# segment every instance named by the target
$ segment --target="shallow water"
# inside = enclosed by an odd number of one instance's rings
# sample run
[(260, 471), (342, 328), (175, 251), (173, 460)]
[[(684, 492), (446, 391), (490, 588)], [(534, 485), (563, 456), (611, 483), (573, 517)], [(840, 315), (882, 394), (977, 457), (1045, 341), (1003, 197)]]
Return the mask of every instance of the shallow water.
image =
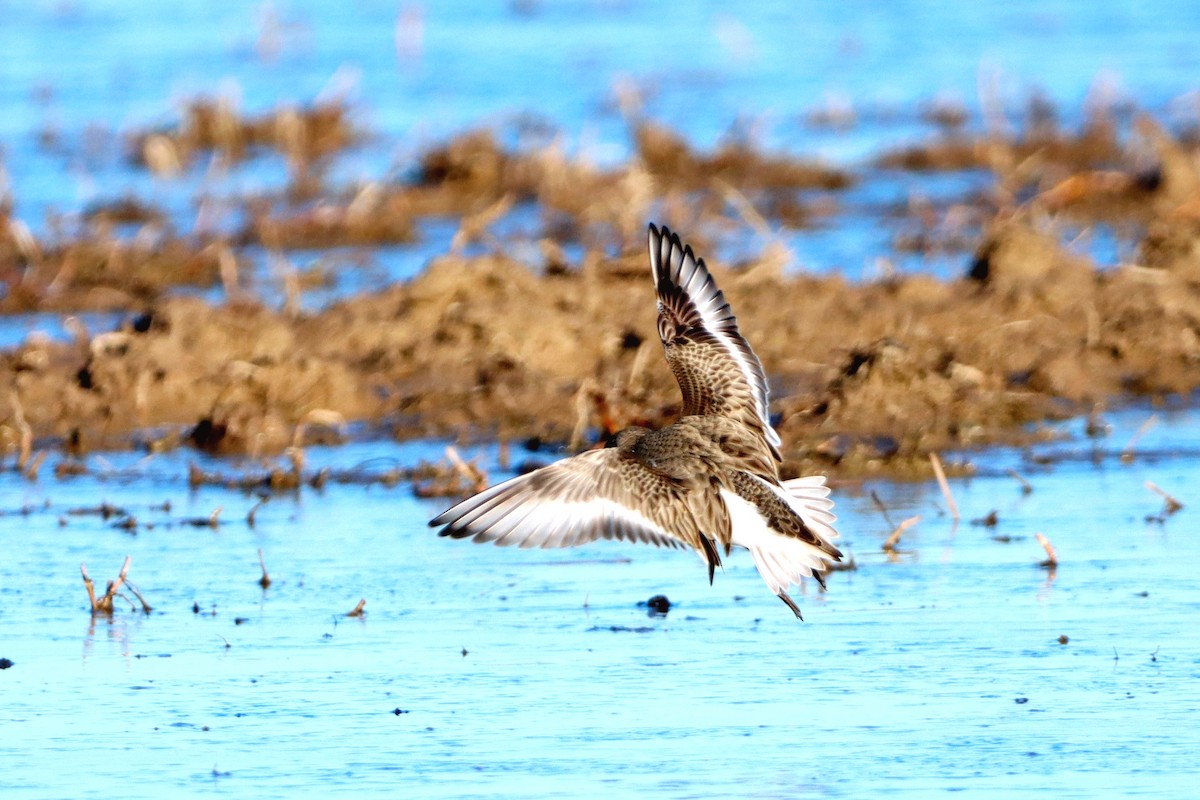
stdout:
[[(57, 480), (52, 456), (35, 484), (0, 472), (0, 657), (15, 662), (0, 674), (0, 786), (8, 797), (72, 797), (97, 790), (134, 798), (186, 794), (282, 797), (308, 792), (465, 797), (724, 797), (1010, 795), (1025, 788), (1060, 797), (1188, 795), (1200, 774), (1200, 647), (1193, 630), (1199, 604), (1193, 487), (1200, 476), (1200, 416), (1162, 411), (1127, 465), (1117, 456), (1152, 410), (1136, 408), (1111, 416), (1113, 434), (1093, 442), (1071, 421), (1061, 443), (972, 455), (980, 474), (952, 482), (965, 520), (953, 525), (936, 485), (870, 481), (837, 489), (844, 543), (859, 569), (830, 576), (830, 591), (796, 593), (808, 621), (799, 624), (766, 590), (747, 557), (732, 558), (711, 588), (693, 555), (608, 543), (562, 552), (504, 550), (439, 539), (424, 523), (446, 503), (416, 500), (408, 487), (341, 485), (274, 496), (246, 522), (257, 495), (212, 487), (188, 489), (187, 462), (227, 473), (248, 465), (192, 454), (91, 454), (89, 475)], [(654, 4), (586, 1), (566, 4), (406, 4), (405, 48), (397, 54), (395, 4), (9, 3), (0, 26), (0, 196), (11, 192), (17, 217), (40, 234), (52, 212), (72, 217), (92, 203), (132, 194), (164, 207), (181, 233), (191, 231), (198, 198), (277, 190), (287, 178), (282, 160), (266, 155), (213, 176), (205, 162), (173, 182), (130, 168), (123, 133), (172, 120), (174, 104), (199, 93), (239, 94), (247, 112), (347, 91), (373, 140), (339, 158), (330, 173), (344, 185), (403, 174), (424, 145), (474, 126), (498, 127), (510, 138), (531, 113), (562, 131), (567, 148), (603, 165), (625, 157), (629, 134), (613, 103), (614, 86), (628, 78), (645, 90), (646, 113), (704, 147), (747, 127), (765, 146), (861, 169), (883, 150), (930, 135), (915, 108), (944, 98), (976, 109), (980, 83), (992, 80), (1013, 121), (1039, 87), (1077, 127), (1087, 93), (1136, 103), (1181, 126), (1195, 120), (1196, 7), (1171, 1), (1148, 13), (1122, 2), (965, 5), (958, 9), (920, 0), (873, 9), (767, 2), (730, 13), (722, 3), (686, 4), (666, 18)], [(887, 255), (899, 270), (959, 274), (966, 257), (894, 255), (895, 207), (922, 198), (942, 208), (987, 187), (987, 174), (920, 175), (879, 172), (840, 196), (839, 210), (810, 229), (782, 233), (799, 269), (871, 276)], [(288, 252), (297, 269), (332, 263), (330, 284), (304, 294), (306, 309), (407, 277), (447, 247), (457, 223), (432, 219), (415, 244), (365, 251)], [(308, 448), (309, 465), (383, 471), (441, 457), (444, 443), (397, 444), (368, 437), (340, 448)], [(127, 556), (153, 614), (120, 608), (111, 620), (90, 618), (78, 566), (84, 561), (101, 587)], [(270, 303), (282, 303), (281, 282), (262, 252), (245, 251), (247, 288)], [(0, 348), (34, 331), (69, 338), (61, 317), (40, 315), (0, 320)], [(538, 232), (537, 212), (519, 205), (496, 228), (514, 254)], [(1128, 256), (1128, 243), (1097, 226), (1075, 244), (1107, 266)], [(879, 550), (891, 529), (869, 497), (876, 491), (895, 522), (920, 513), (894, 561)], [(810, 126), (808, 112), (851, 107), (859, 119), (849, 130)], [(102, 501), (129, 510), (140, 523), (134, 535), (92, 512)], [(1142, 486), (1150, 479), (1189, 505), (1160, 523), (1161, 500)], [(759, 251), (759, 240), (718, 240), (718, 257), (737, 258)], [(1050, 575), (1034, 533), (1049, 535), (1063, 563)], [(677, 604), (666, 617), (651, 617), (639, 603), (661, 593)], [(114, 325), (122, 315), (80, 315), (93, 332)], [(1026, 497), (1007, 469), (1018, 469), (1036, 488)], [(500, 478), (494, 449), (472, 451)], [(259, 588), (259, 547), (274, 583)], [(969, 523), (996, 510), (995, 529)], [(366, 617), (344, 617), (363, 597)]]
[[(977, 457), (982, 475), (952, 482), (965, 521), (952, 524), (936, 485), (871, 481), (836, 492), (844, 544), (860, 568), (831, 576), (829, 592), (798, 595), (807, 622), (799, 623), (766, 590), (747, 557), (733, 557), (710, 588), (691, 554), (607, 543), (566, 551), (508, 550), (440, 539), (423, 524), (444, 502), (415, 500), (408, 489), (339, 485), (274, 497), (245, 522), (257, 498), (244, 492), (186, 486), (186, 461), (229, 471), (236, 466), (179, 453), (141, 461), (129, 453), (89, 457), (96, 475), (31, 484), (0, 475), (6, 557), (0, 563), (0, 657), (9, 658), (0, 717), (6, 795), (68, 796), (82, 785), (119, 785), (132, 798), (174, 791), (284, 797), (303, 790), (407, 793), (425, 796), (651, 796), (658, 797), (927, 795), (960, 789), (984, 796), (1035, 787), (1062, 796), (1181, 796), (1197, 777), (1200, 646), (1191, 630), (1200, 604), (1193, 573), (1200, 551), (1188, 507), (1161, 523), (1144, 521), (1162, 505), (1141, 483), (1150, 479), (1188, 503), (1200, 469), (1200, 452), (1170, 431), (1199, 429), (1194, 413), (1179, 412), (1147, 432), (1138, 447), (1154, 457), (1122, 465), (1117, 455), (1149, 410), (1113, 414), (1114, 432), (1096, 448), (1072, 422), (1062, 430), (1075, 438), (1034, 452), (1055, 456), (1039, 466), (1023, 451)], [(311, 465), (382, 470), (440, 456), (441, 443), (361, 443), (309, 452)], [(82, 560), (101, 585), (129, 554), (131, 578), (155, 610), (149, 616), (121, 607), (112, 619), (91, 620), (77, 567)], [(868, 496), (878, 492), (894, 521), (922, 514), (891, 561), (878, 548), (890, 529)], [(129, 509), (141, 524), (133, 536), (98, 516), (70, 512), (102, 501)], [(1040, 567), (1039, 530), (1051, 537), (1062, 563), (1053, 575)], [(664, 617), (652, 617), (637, 603), (661, 592), (677, 605)], [(1004, 470), (1015, 465), (1036, 487), (1028, 497)], [(193, 527), (184, 520), (207, 517), (220, 506), (219, 528)], [(1000, 523), (988, 529), (966, 521), (996, 509)], [(258, 547), (274, 582), (259, 588)], [(368, 602), (364, 619), (343, 617), (362, 597)], [(468, 453), (493, 466), (494, 451)]]

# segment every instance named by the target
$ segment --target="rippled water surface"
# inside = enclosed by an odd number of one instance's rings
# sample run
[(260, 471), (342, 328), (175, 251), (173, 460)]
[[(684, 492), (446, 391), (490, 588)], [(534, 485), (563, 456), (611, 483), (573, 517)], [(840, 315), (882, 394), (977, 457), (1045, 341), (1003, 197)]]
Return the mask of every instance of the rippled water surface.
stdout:
[[(35, 483), (0, 471), (0, 659), (0, 787), (5, 797), (379, 795), (429, 797), (924, 797), (964, 791), (971, 796), (1189, 796), (1200, 778), (1200, 603), (1195, 486), (1200, 485), (1200, 419), (1192, 412), (1160, 412), (1126, 464), (1117, 455), (1153, 411), (1137, 408), (1113, 415), (1111, 436), (1089, 441), (1079, 421), (1063, 425), (1064, 441), (1027, 451), (970, 454), (980, 473), (952, 483), (965, 520), (954, 525), (937, 485), (870, 481), (837, 487), (840, 527), (858, 570), (831, 575), (828, 593), (798, 592), (804, 624), (770, 595), (747, 558), (732, 558), (711, 587), (694, 555), (607, 543), (561, 552), (505, 550), (439, 539), (424, 523), (447, 502), (416, 500), (408, 486), (341, 484), (271, 496), (188, 484), (188, 463), (231, 474), (257, 466), (194, 455), (90, 454), (87, 475), (57, 478), (52, 455)], [(0, 195), (37, 235), (95, 203), (131, 195), (163, 207), (182, 234), (192, 229), (198, 196), (279, 189), (287, 172), (270, 154), (231, 168), (209, 187), (208, 164), (169, 182), (130, 166), (123, 136), (174, 119), (178, 103), (198, 93), (237, 96), (248, 113), (345, 93), (371, 138), (331, 168), (344, 185), (401, 176), (428, 143), (482, 124), (512, 136), (534, 116), (562, 134), (566, 148), (604, 165), (629, 152), (628, 129), (614, 102), (625, 80), (641, 87), (647, 115), (707, 148), (735, 129), (773, 148), (861, 169), (883, 150), (930, 135), (917, 109), (947, 99), (977, 109), (981, 91), (996, 91), (1014, 121), (1037, 89), (1076, 127), (1091, 98), (1133, 101), (1180, 128), (1195, 118), (1197, 6), (1177, 1), (1146, 8), (1123, 2), (814, 4), (655, 4), (596, 0), (563, 4), (7, 2), (0, 10)], [(916, 198), (951, 204), (989, 185), (987, 174), (879, 174), (845, 193), (838, 214), (786, 239), (800, 269), (870, 276), (898, 232), (889, 210)], [(418, 243), (379, 250), (287, 253), (296, 264), (353, 264), (303, 300), (308, 308), (411, 276), (449, 244), (456, 221), (423, 221)], [(377, 474), (441, 457), (445, 443), (398, 444), (368, 436), (341, 448), (310, 448), (308, 464)], [(91, 619), (79, 570), (82, 561), (102, 588), (126, 558), (152, 614), (120, 604), (112, 618)], [(54, 314), (0, 320), (0, 348), (35, 332), (68, 339), (72, 327)], [(1127, 246), (1097, 227), (1076, 241), (1102, 265), (1119, 263)], [(271, 303), (279, 298), (264, 254), (246, 251), (248, 288)], [(896, 257), (899, 270), (960, 274), (965, 255)], [(536, 213), (519, 205), (500, 225), (512, 242), (538, 235)], [(811, 114), (851, 106), (859, 116), (850, 129), (810, 125)], [(893, 557), (880, 549), (895, 523), (920, 514)], [(1166, 519), (1146, 479), (1179, 497), (1187, 507)], [(667, 616), (651, 617), (640, 603), (659, 593), (676, 603)], [(1047, 571), (1037, 532), (1052, 540), (1062, 564)], [(718, 241), (725, 256), (758, 251), (762, 242)], [(114, 326), (119, 314), (82, 317), (92, 331)], [(468, 450), (500, 478), (496, 452)], [(273, 582), (260, 588), (259, 549)], [(1035, 487), (1025, 496), (1010, 467)], [(970, 524), (995, 510), (996, 526)], [(363, 598), (365, 617), (345, 616)]]
[[(1161, 415), (1128, 465), (1117, 454), (1150, 412), (1136, 409), (1114, 417), (1114, 434), (1096, 444), (1082, 436), (1079, 422), (1062, 427), (1071, 440), (1036, 451), (978, 457), (979, 476), (953, 482), (964, 521), (955, 526), (935, 485), (871, 481), (838, 487), (840, 528), (859, 569), (832, 575), (829, 591), (798, 596), (807, 622), (799, 623), (766, 590), (747, 557), (731, 559), (710, 588), (692, 555), (605, 542), (569, 551), (515, 551), (440, 539), (423, 524), (444, 502), (416, 500), (409, 489), (339, 484), (272, 498), (246, 523), (258, 497), (240, 491), (186, 488), (186, 457), (91, 456), (93, 475), (26, 483), (4, 474), (0, 574), (0, 655), (15, 663), (3, 673), (3, 784), (28, 796), (75, 796), (80, 786), (121, 786), (124, 797), (175, 792), (283, 797), (307, 791), (404, 793), (422, 796), (855, 796), (872, 793), (914, 797), (960, 789), (982, 794), (1037, 788), (1065, 798), (1112, 794), (1177, 797), (1197, 780), (1200, 647), (1193, 630), (1200, 604), (1194, 574), (1200, 549), (1190, 506), (1159, 523), (1160, 499), (1142, 486), (1148, 478), (1187, 503), (1200, 472), (1198, 444), (1173, 432), (1200, 429), (1193, 414)], [(442, 444), (362, 444), (309, 453), (313, 465), (376, 471), (440, 455)], [(155, 610), (148, 616), (123, 605), (111, 619), (91, 620), (78, 568), (82, 560), (100, 584), (115, 575), (125, 555), (133, 556), (130, 577)], [(891, 529), (868, 496), (877, 492), (894, 521), (921, 514), (892, 559), (879, 549)], [(138, 518), (136, 535), (95, 514), (79, 513), (104, 501)], [(1035, 532), (1048, 534), (1062, 562), (1055, 572), (1045, 570)], [(638, 602), (663, 593), (677, 605), (665, 616), (652, 618)], [(1016, 467), (1035, 487), (1025, 496), (1008, 468)], [(994, 510), (1000, 521), (991, 529), (968, 521)], [(260, 589), (259, 547), (274, 582)], [(344, 617), (361, 598), (367, 600), (363, 619)], [(219, 509), (218, 526), (194, 525)], [(492, 451), (468, 451), (494, 468)]]

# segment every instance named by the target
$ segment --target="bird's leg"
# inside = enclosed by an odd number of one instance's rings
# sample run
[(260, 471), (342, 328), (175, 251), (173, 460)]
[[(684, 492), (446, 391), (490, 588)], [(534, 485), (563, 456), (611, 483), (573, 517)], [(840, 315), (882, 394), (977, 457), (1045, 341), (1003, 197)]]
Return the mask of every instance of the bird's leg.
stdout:
[(799, 620), (803, 622), (803, 618), (799, 608), (786, 593), (787, 592), (780, 591), (777, 595), (792, 611)]

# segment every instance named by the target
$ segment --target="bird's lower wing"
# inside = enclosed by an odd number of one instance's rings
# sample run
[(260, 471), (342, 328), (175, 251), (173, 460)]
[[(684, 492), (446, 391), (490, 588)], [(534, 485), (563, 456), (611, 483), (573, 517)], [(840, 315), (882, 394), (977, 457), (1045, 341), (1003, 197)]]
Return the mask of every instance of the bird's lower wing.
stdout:
[(613, 539), (671, 547), (698, 546), (695, 527), (679, 487), (612, 448), (583, 453), (499, 484), (457, 504), (431, 520), (430, 526), (442, 528), (439, 535), (509, 546), (549, 548), (569, 547), (600, 539)]

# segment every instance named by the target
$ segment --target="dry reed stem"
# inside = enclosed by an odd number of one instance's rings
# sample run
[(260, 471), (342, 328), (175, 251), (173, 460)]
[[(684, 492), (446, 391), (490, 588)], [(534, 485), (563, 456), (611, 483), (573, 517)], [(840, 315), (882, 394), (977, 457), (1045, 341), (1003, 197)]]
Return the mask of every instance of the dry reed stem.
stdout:
[(269, 500), (269, 495), (261, 497), (262, 498), (248, 511), (246, 519), (247, 525), (252, 528), (256, 525), (256, 517), (257, 511)]
[(261, 587), (265, 590), (271, 585), (272, 581), (265, 566), (265, 562), (262, 549), (258, 547), (258, 555), (262, 572), (262, 575), (258, 582)]
[(1184, 504), (1149, 480), (1144, 481), (1145, 488), (1164, 498), (1164, 515), (1169, 516), (1184, 508)]
[(292, 447), (301, 447), (304, 443), (304, 437), (310, 427), (320, 427), (331, 429), (341, 436), (347, 425), (346, 416), (337, 411), (322, 408), (308, 410), (298, 422), (294, 431), (292, 442)]
[(359, 601), (355, 608), (346, 614), (347, 617), (362, 617), (365, 612), (365, 598)]
[(894, 530), (897, 526), (892, 520), (884, 504), (875, 490), (871, 490), (870, 495), (872, 501), (876, 507), (881, 513), (890, 529)]
[(24, 472), (32, 451), (32, 442), (33, 438), (32, 429), (25, 418), (23, 406), (16, 391), (9, 391), (9, 403), (12, 410), (14, 424), (19, 432), (20, 440), (17, 468), (19, 472)]
[(573, 401), (576, 414), (576, 420), (567, 444), (572, 452), (582, 450), (593, 405), (592, 397), (595, 387), (591, 379), (585, 379), (579, 387)]
[(218, 251), (218, 260), (219, 274), (227, 300), (231, 302), (242, 300), (242, 290), (240, 286), (237, 260), (229, 247), (221, 246)]
[(743, 221), (748, 225), (763, 239), (773, 239), (774, 235), (768, 223), (743, 193), (720, 178), (714, 178), (712, 184), (724, 198), (737, 212)]
[(1032, 493), (1033, 487), (1030, 482), (1013, 469), (1009, 469), (1007, 472), (1012, 477), (1019, 482), (1022, 488), (1022, 493), (1027, 495)]
[(445, 453), (448, 459), (459, 474), (463, 477), (474, 487), (477, 493), (488, 487), (488, 476), (475, 465), (464, 461), (454, 446), (447, 446)]
[(1122, 452), (1120, 457), (1122, 461), (1127, 463), (1133, 460), (1134, 454), (1134, 449), (1138, 441), (1150, 430), (1157, 424), (1158, 418), (1158, 414), (1152, 414), (1139, 427), (1131, 437)]
[(39, 474), (40, 468), (49, 453), (43, 450), (37, 452), (34, 456), (32, 461), (26, 469), (24, 474), (27, 479), (32, 482), (36, 482)]
[[(105, 594), (97, 599), (93, 582), (86, 568), (86, 563), (81, 563), (81, 573), (89, 598), (92, 614), (102, 614), (111, 615), (114, 609), (113, 602), (122, 585), (126, 584), (127, 574), (131, 564), (131, 556), (126, 556), (125, 560), (116, 579), (107, 583)], [(141, 595), (134, 591), (140, 599)], [(143, 605), (148, 609), (145, 604), (143, 599)]]
[(142, 606), (143, 613), (150, 614), (153, 609), (146, 601), (144, 597), (134, 584), (127, 579), (125, 582), (125, 586), (132, 592)]
[(89, 605), (93, 614), (97, 612), (97, 600), (95, 593), (94, 583), (87, 571), (86, 563), (81, 563), (81, 571), (82, 577), (89, 599)]
[(921, 519), (920, 514), (904, 520), (898, 525), (895, 528), (887, 540), (883, 543), (882, 548), (885, 552), (892, 553), (897, 552), (897, 546), (902, 536), (905, 531), (918, 523)]
[(479, 240), (485, 241), (496, 249), (499, 249), (499, 242), (487, 231), (492, 225), (511, 209), (515, 202), (514, 197), (510, 194), (505, 194), (492, 204), (480, 211), (463, 217), (460, 222), (460, 226), (452, 238), (450, 248), (451, 254), (458, 254), (468, 245), (473, 242)]
[(1058, 559), (1056, 551), (1048, 539), (1041, 532), (1035, 533), (1035, 538), (1044, 549), (1047, 555), (1047, 559), (1039, 564), (1041, 566), (1053, 569), (1058, 565)]
[(940, 487), (946, 501), (953, 520), (957, 522), (961, 519), (957, 505), (954, 499), (947, 481), (939, 456), (935, 452), (931, 452), (929, 456), (931, 464)]

